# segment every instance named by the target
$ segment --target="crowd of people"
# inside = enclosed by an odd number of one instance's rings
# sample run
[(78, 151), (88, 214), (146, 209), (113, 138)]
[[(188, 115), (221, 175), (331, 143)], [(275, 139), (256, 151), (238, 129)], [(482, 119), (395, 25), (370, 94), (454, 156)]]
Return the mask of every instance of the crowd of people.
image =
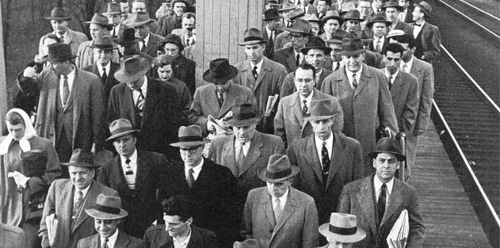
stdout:
[(433, 60), (440, 54), (440, 29), (429, 23), (433, 9), (426, 1), (400, 0), (266, 0), (262, 16), (263, 26), (242, 30), (243, 38), (238, 42), (248, 57), (232, 65), (227, 58), (213, 59), (203, 75), (204, 84), (196, 83), (196, 0), (166, 0), (154, 14), (145, 0), (113, 1), (87, 22), (91, 40), (86, 35), (68, 28), (69, 15), (64, 6), (56, 6), (47, 18), (54, 31), (40, 38), (38, 54), (17, 77), (19, 92), (5, 118), (9, 134), (0, 138), (0, 239), (5, 247), (104, 248), (140, 247), (154, 248), (299, 247), (389, 247), (387, 238), (405, 215), (409, 227), (403, 243), (408, 247), (423, 247), (425, 229), (415, 188), (410, 185), (418, 140), (427, 128), (434, 90)]

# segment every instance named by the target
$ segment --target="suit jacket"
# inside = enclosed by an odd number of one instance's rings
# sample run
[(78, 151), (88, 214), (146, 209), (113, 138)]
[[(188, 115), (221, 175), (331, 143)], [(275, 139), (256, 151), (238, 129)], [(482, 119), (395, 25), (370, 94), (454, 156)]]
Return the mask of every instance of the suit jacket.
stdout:
[[(378, 45), (374, 43), (376, 43), (375, 39), (370, 42), (369, 45), (369, 51), (375, 52), (380, 54), (382, 51), (383, 47), (388, 45), (389, 43), (389, 39), (386, 37), (384, 37), (383, 40), (384, 40), (382, 44), (381, 45), (380, 49), (381, 49), (380, 51), (376, 51), (376, 46)], [(372, 38), (374, 37), (372, 36), (371, 36)]]
[(157, 49), (160, 42), (163, 41), (164, 37), (161, 36), (150, 31), (149, 36), (150, 34), (149, 39), (147, 44), (143, 51), (140, 50), (139, 43), (137, 43), (134, 45), (137, 50), (147, 54), (152, 57), (156, 57), (157, 55)]
[(290, 47), (279, 49), (275, 49), (274, 58), (275, 61), (285, 66), (287, 72), (286, 73), (294, 72), (297, 67), (296, 62), (296, 56), (294, 52), (294, 49), (291, 45)]
[(26, 236), (24, 232), (21, 228), (13, 226), (9, 226), (4, 224), (0, 222), (0, 248), (24, 248), (28, 247)]
[(193, 95), (195, 91), (196, 87), (195, 73), (196, 63), (192, 60), (187, 58), (182, 55), (178, 55), (180, 56), (176, 58), (177, 63), (177, 67), (174, 70), (174, 77), (185, 83), (190, 91), (191, 95)]
[[(120, 69), (120, 64), (111, 61), (111, 64), (109, 73), (108, 73), (106, 82), (102, 82), (104, 89), (104, 103), (106, 104), (106, 108), (109, 101), (109, 98), (111, 90), (114, 86), (120, 83), (114, 76), (114, 73)], [(101, 74), (100, 74), (97, 66), (96, 63), (93, 64), (86, 67), (82, 68), (82, 70), (90, 72), (101, 78)]]
[(242, 234), (247, 238), (257, 239), (264, 247), (277, 248), (287, 248), (314, 247), (318, 245), (318, 218), (316, 206), (312, 197), (290, 186), (287, 200), (280, 218), (276, 223), (273, 211), (272, 199), (268, 191), (267, 187), (262, 187), (251, 190), (248, 195), (245, 205), (245, 209), (243, 215)]
[(231, 85), (228, 88), (222, 106), (219, 106), (216, 94), (216, 86), (213, 84), (208, 84), (197, 88), (193, 98), (193, 101), (190, 109), (189, 120), (190, 123), (200, 125), (204, 133), (207, 133), (207, 127), (208, 115), (212, 115), (214, 118), (219, 119), (223, 117), (231, 110), (234, 105), (238, 104), (249, 103), (256, 104), (255, 97), (250, 89), (246, 87), (230, 82)]
[[(280, 137), (284, 142), (288, 146), (289, 146), (299, 139), (308, 135), (312, 133), (312, 126), (305, 121), (302, 112), (302, 103), (300, 102), (300, 98), (297, 92), (292, 94), (281, 99), (278, 106), (278, 110), (276, 116), (274, 120), (274, 128), (275, 126), (274, 134)], [(329, 95), (325, 94), (318, 90), (314, 88), (313, 93), (312, 100), (333, 99), (333, 97)]]
[(161, 24), (159, 24), (162, 32), (161, 33), (162, 36), (166, 36), (171, 33), (174, 29), (182, 28), (182, 16), (178, 17), (176, 14), (169, 16), (165, 17), (165, 18)]
[(145, 230), (156, 220), (161, 220), (163, 215), (160, 202), (157, 198), (157, 193), (164, 184), (163, 181), (168, 170), (172, 165), (166, 160), (165, 156), (159, 153), (137, 150), (137, 171), (136, 176), (135, 189), (131, 190), (128, 186), (125, 178), (120, 156), (116, 156), (113, 160), (101, 167), (98, 179), (100, 183), (116, 190), (121, 197), (123, 209), (127, 211), (129, 214), (122, 224), (125, 232), (135, 237), (143, 237)]
[[(93, 48), (89, 46), (92, 45), (94, 41), (86, 41), (81, 44), (80, 45), (77, 52), (77, 56), (75, 59), (75, 64), (76, 64), (78, 68), (82, 68), (90, 66), (96, 62), (96, 58), (94, 58), (94, 55)], [(113, 43), (113, 48), (116, 50), (113, 50), (113, 56), (111, 59), (112, 62), (119, 63), (120, 59), (118, 49), (118, 45), (117, 45)]]
[(410, 73), (417, 77), (418, 84), (419, 100), (419, 104), (416, 122), (415, 130), (420, 130), (422, 131), (426, 129), (429, 121), (430, 115), (432, 108), (432, 103), (434, 91), (434, 74), (432, 65), (413, 56), (413, 63), (411, 68)]
[[(150, 248), (174, 248), (173, 240), (166, 230), (165, 225), (158, 225), (154, 226), (151, 226), (146, 232), (144, 236), (145, 247)], [(187, 244), (187, 248), (206, 248), (204, 247), (216, 248), (220, 247), (217, 241), (216, 235), (211, 231), (192, 225), (191, 226), (191, 237), (189, 243)]]
[(334, 132), (334, 141), (329, 172), (326, 182), (323, 177), (321, 159), (317, 154), (318, 149), (321, 150), (321, 147), (316, 147), (315, 140), (315, 135), (311, 135), (305, 138), (300, 139), (290, 146), (287, 152), (291, 164), (300, 167), (300, 173), (294, 179), (294, 187), (313, 197), (318, 209), (319, 223), (328, 223), (331, 212), (336, 212), (338, 200), (343, 187), (348, 183), (364, 177), (364, 167), (360, 143), (352, 138), (347, 137), (343, 134)]
[[(124, 232), (120, 230), (117, 230), (118, 234), (114, 247), (127, 248), (140, 248), (144, 247), (144, 244), (142, 240), (128, 235)], [(101, 248), (102, 246), (100, 243), (100, 236), (99, 234), (95, 234), (95, 235), (83, 238), (78, 241), (78, 243), (77, 248)]]
[(390, 90), (391, 96), (393, 102), (395, 113), (398, 123), (399, 130), (406, 133), (413, 132), (415, 125), (419, 103), (418, 87), (418, 83), (416, 77), (408, 73), (399, 70), (399, 71)]
[[(419, 36), (421, 37), (419, 41), (417, 36), (416, 41), (421, 43), (421, 50), (419, 45), (416, 46), (416, 49), (414, 54), (417, 58), (422, 59), (422, 54), (425, 58), (423, 60), (430, 63), (440, 54), (441, 50), (440, 45), (441, 47), (441, 36), (438, 27), (429, 23), (426, 21), (421, 30)], [(414, 24), (412, 27), (414, 28)]]
[[(141, 133), (138, 139), (137, 147), (144, 150), (158, 152), (163, 154), (168, 158), (175, 158), (179, 157), (178, 150), (168, 145), (177, 140), (177, 131), (179, 126), (179, 122), (178, 118), (181, 114), (182, 110), (175, 107), (178, 101), (175, 88), (158, 80), (148, 77), (148, 83), (144, 111), (141, 124)], [(120, 118), (124, 118), (129, 119), (134, 126), (139, 126), (136, 119), (135, 112), (135, 104), (133, 101), (132, 90), (124, 83), (120, 83), (114, 87), (111, 91), (108, 107), (108, 114), (107, 119), (108, 123)]]
[(372, 151), (376, 143), (376, 130), (379, 124), (390, 129), (393, 133), (397, 133), (398, 127), (393, 105), (387, 83), (387, 79), (381, 71), (363, 64), (361, 75), (357, 88), (353, 89), (347, 76), (345, 66), (342, 66), (323, 81), (322, 92), (337, 97), (342, 107), (344, 114), (344, 120), (343, 133), (359, 141), (361, 144), (365, 162), (365, 175), (372, 173), (373, 169), (371, 159), (367, 156), (368, 152)]
[[(76, 31), (74, 31), (68, 28), (67, 31), (67, 35), (64, 36), (64, 43), (70, 45), (72, 54), (77, 54), (78, 49), (81, 43), (88, 41), (88, 40), (87, 36), (83, 33)], [(39, 43), (39, 50), (38, 54), (43, 54), (43, 44), (48, 34), (42, 36)], [(56, 34), (56, 32), (54, 31), (50, 33)]]
[(187, 46), (194, 45), (196, 41), (191, 39), (189, 45), (187, 42), (188, 36), (186, 34), (187, 31), (181, 28), (177, 29), (173, 29), (171, 33), (176, 35), (180, 37), (182, 42), (182, 44), (184, 47), (185, 49)]
[[(294, 79), (295, 73), (296, 72), (289, 72), (285, 77), (283, 81), (280, 93), (280, 98), (283, 98), (297, 91), (296, 90)], [(316, 89), (320, 90), (321, 88), (322, 83), (325, 78), (333, 72), (327, 68), (323, 68), (320, 75), (316, 76), (316, 80), (315, 87)]]
[(356, 215), (357, 219), (357, 226), (363, 229), (367, 235), (363, 240), (353, 244), (353, 248), (366, 247), (373, 247), (377, 248), (388, 247), (386, 239), (401, 212), (405, 209), (408, 211), (409, 223), (409, 234), (406, 247), (411, 248), (423, 246), (425, 228), (419, 210), (419, 202), (415, 188), (395, 178), (392, 190), (383, 218), (379, 224), (377, 223), (376, 210), (376, 199), (375, 190), (373, 184), (373, 176), (369, 176), (362, 179), (347, 184), (342, 191), (339, 203), (339, 212)]
[[(47, 198), (45, 202), (42, 219), (45, 220), (53, 210), (59, 222), (56, 231), (55, 244), (51, 247), (64, 247), (73, 248), (77, 247), (77, 242), (82, 238), (96, 234), (94, 223), (94, 219), (88, 215), (84, 210), (95, 206), (97, 197), (101, 193), (105, 195), (119, 197), (116, 191), (101, 184), (96, 181), (93, 181), (86, 195), (80, 211), (72, 221), (74, 191), (74, 187), (70, 179), (58, 179), (51, 184)], [(42, 238), (42, 247), (45, 248), (49, 247), (46, 222), (41, 220), (39, 234)]]
[(233, 79), (235, 83), (245, 86), (253, 90), (257, 102), (257, 106), (263, 118), (262, 118), (259, 126), (257, 127), (259, 131), (266, 133), (273, 133), (274, 128), (273, 125), (273, 120), (276, 113), (277, 105), (276, 103), (268, 117), (265, 114), (269, 96), (273, 96), (277, 95), (279, 96), (282, 83), (286, 75), (286, 69), (281, 65), (264, 57), (263, 58), (262, 68), (256, 81), (253, 75), (249, 60), (239, 62), (234, 65), (240, 73)]
[(279, 137), (273, 135), (261, 133), (257, 131), (251, 141), (249, 149), (246, 155), (244, 164), (240, 169), (236, 162), (235, 138), (234, 135), (228, 135), (219, 137), (213, 140), (207, 157), (216, 163), (228, 167), (236, 178), (238, 183), (238, 188), (242, 190), (242, 195), (243, 197), (242, 202), (243, 204), (249, 191), (254, 188), (265, 186), (265, 182), (260, 179), (257, 174), (259, 169), (266, 168), (270, 156), (274, 154), (283, 154), (285, 150), (284, 144)]

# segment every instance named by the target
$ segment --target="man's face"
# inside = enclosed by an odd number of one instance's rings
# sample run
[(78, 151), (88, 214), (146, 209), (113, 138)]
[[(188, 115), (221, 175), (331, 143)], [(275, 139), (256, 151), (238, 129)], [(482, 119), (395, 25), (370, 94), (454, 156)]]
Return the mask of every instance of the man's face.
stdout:
[(50, 68), (58, 77), (68, 71), (68, 67), (70, 66), (70, 62), (68, 61), (51, 61), (50, 64)]
[(96, 58), (96, 62), (102, 65), (107, 65), (112, 58), (113, 56), (113, 50), (109, 49), (105, 49), (95, 48), (93, 49), (94, 57)]
[(334, 19), (330, 19), (325, 23), (324, 28), (325, 32), (331, 35), (340, 28), (340, 24), (338, 20)]
[(327, 1), (318, 1), (317, 7), (318, 13), (322, 13), (324, 14), (328, 11), (330, 7), (326, 2)]
[(287, 11), (283, 11), (282, 14), (283, 18), (287, 21), (290, 21), (290, 17), (289, 16), (292, 11), (293, 10), (289, 10)]
[(16, 140), (20, 140), (23, 136), (24, 138), (25, 130), (25, 125), (22, 123), (21, 123), (14, 125), (10, 124), (7, 120), (6, 125), (7, 123), (7, 127), (9, 134)]
[(292, 33), (291, 35), (290, 33), (291, 39), (291, 40), (293, 48), (297, 50), (304, 47), (308, 40), (308, 37), (305, 36), (301, 34), (296, 33)]
[(307, 63), (308, 63), (314, 66), (317, 71), (322, 69), (325, 59), (325, 53), (323, 50), (317, 49), (309, 49), (305, 58)]
[(126, 2), (120, 2), (120, 6), (122, 14), (123, 15), (125, 15), (126, 16), (129, 11), (129, 4)]
[(412, 13), (412, 20), (415, 21), (419, 21), (423, 19), (424, 18), (424, 14), (420, 7), (416, 6), (415, 7)]
[(415, 48), (411, 49), (409, 47), (409, 43), (398, 43), (402, 45), (405, 50), (403, 54), (402, 59), (403, 61), (408, 62), (412, 58), (414, 51)]
[(298, 68), (295, 73), (294, 81), (297, 92), (304, 97), (307, 97), (312, 93), (315, 83), (313, 72), (312, 70), (305, 70), (301, 68)]
[(202, 159), (202, 155), (204, 146), (200, 145), (201, 146), (186, 148), (188, 147), (181, 147), (180, 150), (180, 154), (184, 164), (190, 167), (194, 167), (198, 165), (200, 163)]
[(234, 126), (233, 129), (234, 135), (236, 139), (243, 143), (251, 141), (254, 135), (255, 135), (257, 123), (254, 123), (247, 126), (238, 127)]
[(316, 136), (318, 136), (321, 140), (325, 140), (329, 138), (332, 132), (333, 118), (327, 118), (329, 119), (315, 120), (311, 121), (311, 124), (314, 132)]
[(360, 22), (356, 20), (350, 20), (346, 21), (346, 31), (349, 32), (357, 32), (360, 28)]
[(172, 77), (173, 75), (173, 71), (172, 66), (170, 63), (169, 65), (161, 66), (157, 69), (158, 75), (160, 79), (161, 80), (165, 82), (169, 81)]
[(133, 2), (132, 7), (132, 13), (143, 12), (147, 12), (146, 9), (146, 4), (143, 2)]
[(107, 220), (94, 218), (94, 222), (96, 231), (97, 231), (101, 238), (108, 238), (114, 234), (117, 230), (118, 229), (118, 225), (121, 221), (121, 219)]
[(386, 30), (387, 28), (385, 24), (386, 23), (382, 23), (378, 22), (377, 23), (373, 23), (372, 29), (374, 33), (374, 36), (378, 37), (382, 37), (386, 34)]
[(169, 55), (175, 58), (179, 57), (179, 47), (176, 45), (172, 43), (166, 43), (164, 46), (165, 54), (168, 55)]
[(52, 28), (56, 33), (63, 34), (67, 31), (68, 21), (66, 20), (50, 20)]
[(319, 23), (315, 22), (310, 22), (311, 26), (311, 31), (315, 36), (319, 34), (320, 28), (320, 27)]
[(256, 63), (260, 62), (263, 56), (264, 50), (265, 50), (265, 46), (262, 44), (254, 44), (252, 45), (245, 45), (245, 52), (247, 56), (247, 57), (251, 62)]
[(193, 219), (191, 218), (185, 221), (182, 221), (180, 216), (176, 215), (173, 216), (164, 214), (163, 218), (165, 222), (165, 228), (169, 235), (171, 237), (175, 238), (186, 235), (188, 231)]
[(278, 198), (284, 195), (288, 189), (288, 188), (291, 184), (291, 179), (283, 181), (274, 183), (266, 182), (267, 187), (269, 194), (273, 196), (274, 197)]
[(135, 37), (142, 39), (145, 39), (148, 35), (150, 31), (150, 29), (148, 25), (146, 24), (140, 26), (134, 27), (135, 33)]
[(365, 19), (366, 17), (370, 16), (373, 12), (373, 10), (369, 1), (360, 1), (358, 5), (358, 10), (360, 13), (361, 18)]
[(113, 140), (113, 144), (118, 154), (123, 157), (128, 158), (133, 154), (136, 149), (136, 139), (132, 134), (128, 134), (123, 136), (122, 136)]
[(131, 89), (133, 90), (137, 90), (141, 88), (144, 83), (144, 77), (140, 77), (140, 78), (136, 80), (131, 82), (127, 82), (127, 86)]
[(113, 24), (113, 26), (117, 26), (120, 23), (121, 19), (121, 14), (108, 14), (107, 16), (109, 20), (109, 24)]
[(384, 57), (386, 65), (386, 68), (390, 73), (392, 75), (396, 73), (400, 67), (401, 59), (401, 53), (394, 53), (390, 51), (387, 51), (386, 55)]
[(394, 22), (398, 20), (398, 15), (399, 13), (397, 9), (393, 7), (389, 7), (387, 8), (386, 8), (385, 12), (387, 20), (391, 22)]
[(182, 28), (188, 32), (188, 34), (192, 34), (192, 30), (194, 29), (196, 24), (195, 23), (195, 18), (183, 18), (182, 23)]
[(364, 54), (355, 54), (357, 55), (346, 56), (342, 56), (343, 62), (346, 66), (348, 70), (354, 73), (359, 71), (360, 70), (362, 66), (362, 62), (364, 58)]
[(84, 167), (79, 167), (70, 165), (68, 168), (70, 179), (75, 188), (82, 190), (88, 187), (91, 183), (93, 179), (95, 173), (94, 169), (92, 169)]
[(352, 247), (352, 243), (343, 243), (330, 238), (327, 238), (327, 242), (328, 241), (330, 245), (329, 248), (350, 248)]
[(342, 60), (342, 57), (338, 54), (342, 51), (342, 47), (341, 44), (335, 43), (329, 43), (328, 46), (332, 49), (330, 53), (330, 55), (332, 59), (334, 62), (338, 62)]
[(182, 16), (184, 14), (185, 10), (188, 7), (184, 4), (186, 3), (181, 2), (177, 2), (173, 7), (173, 9), (174, 13), (178, 16)]
[(373, 166), (376, 170), (376, 174), (379, 179), (383, 182), (386, 183), (391, 180), (394, 176), (397, 169), (399, 169), (399, 164), (397, 159), (395, 155), (390, 153), (379, 153), (375, 159), (373, 161)]
[(277, 19), (269, 21), (268, 20), (267, 27), (272, 31), (273, 31), (277, 29), (279, 26), (280, 28), (281, 23), (281, 19)]

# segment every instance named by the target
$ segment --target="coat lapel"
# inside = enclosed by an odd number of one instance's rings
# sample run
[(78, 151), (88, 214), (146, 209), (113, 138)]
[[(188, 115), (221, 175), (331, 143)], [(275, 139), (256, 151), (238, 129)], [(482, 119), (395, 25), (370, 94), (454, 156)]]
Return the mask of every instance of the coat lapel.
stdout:
[(402, 186), (400, 185), (400, 181), (394, 179), (394, 182), (392, 192), (389, 199), (388, 205), (386, 209), (380, 225), (381, 226), (386, 223), (391, 216), (395, 213), (402, 204), (403, 195), (402, 194)]
[[(98, 248), (102, 247), (100, 245), (100, 238), (99, 234), (97, 234), (93, 236), (92, 237), (90, 240), (90, 245), (86, 247), (94, 248)], [(118, 245), (117, 247), (119, 247)]]
[[(295, 190), (291, 187), (289, 187), (289, 195), (280, 218), (277, 223), (275, 228), (274, 229), (273, 234), (271, 240), (271, 244), (273, 239), (278, 232), (284, 225), (298, 206), (298, 203), (296, 199), (296, 194)], [(272, 207), (272, 204), (268, 204), (271, 205)]]
[(147, 177), (150, 173), (151, 169), (148, 164), (149, 164), (149, 159), (140, 155), (143, 153), (138, 152), (137, 165), (136, 185), (135, 191), (138, 191), (140, 188), (144, 183)]
[(98, 195), (100, 193), (97, 185), (97, 181), (92, 181), (89, 191), (88, 191), (86, 196), (81, 210), (75, 218), (75, 222), (72, 229), (72, 233), (74, 233), (79, 226), (89, 217), (84, 210), (94, 206)]
[[(391, 99), (392, 97), (393, 102), (394, 102), (394, 99), (398, 96), (400, 96), (400, 93), (402, 89), (402, 83), (403, 85), (402, 78), (403, 76), (401, 71), (400, 71), (395, 79), (393, 84), (390, 89)], [(393, 103), (395, 104), (397, 104), (397, 103)]]
[(128, 237), (124, 232), (120, 230), (118, 234), (117, 240), (116, 240), (114, 248), (115, 247), (127, 247), (130, 242), (129, 238)]
[(369, 225), (372, 232), (375, 236), (378, 231), (376, 223), (376, 219), (375, 206), (374, 200), (372, 180), (373, 176), (364, 178), (360, 186), (360, 192), (358, 192), (356, 196), (360, 207), (363, 213), (367, 223)]
[(160, 91), (161, 92), (159, 87), (160, 85), (151, 78), (147, 78), (148, 81), (147, 90), (144, 109), (144, 118), (142, 118), (142, 125), (151, 119), (155, 119), (153, 117), (155, 113), (156, 107), (156, 103), (160, 102), (159, 95)]
[(242, 168), (239, 169), (239, 175), (237, 176), (240, 176), (246, 172), (255, 162), (261, 155), (260, 149), (263, 147), (262, 139), (260, 134), (256, 132), (254, 136), (252, 141), (251, 141), (249, 149)]
[(320, 159), (319, 158), (317, 153), (317, 149), (314, 140), (315, 135), (311, 135), (307, 138), (307, 142), (305, 146), (304, 152), (309, 151), (311, 151), (315, 154), (310, 154), (310, 156), (305, 156), (307, 163), (307, 164), (312, 165), (312, 168), (316, 175), (319, 180), (323, 183), (323, 176)]
[(222, 105), (219, 111), (218, 112), (218, 118), (220, 118), (224, 117), (226, 113), (230, 111), (232, 107), (236, 104), (236, 100), (240, 97), (239, 96), (238, 94), (241, 92), (237, 92), (236, 88), (232, 82), (226, 93), (226, 96)]
[[(205, 103), (209, 106), (206, 106), (211, 110), (207, 112), (209, 113), (216, 113), (216, 115), (220, 113), (221, 108), (217, 99), (216, 90), (216, 86), (212, 84), (211, 83), (208, 89), (207, 88), (206, 98), (204, 98), (208, 101)], [(214, 116), (214, 118), (219, 118), (219, 116)]]
[(333, 133), (334, 137), (334, 141), (332, 153), (331, 160), (328, 177), (326, 185), (325, 189), (326, 187), (327, 189), (329, 185), (335, 176), (340, 167), (344, 165), (336, 163), (339, 161), (344, 161), (339, 158), (343, 155), (344, 146), (343, 142), (340, 139), (339, 135), (335, 133)]
[[(354, 96), (356, 97), (359, 93), (371, 80), (372, 76), (366, 72), (368, 71), (367, 66), (363, 65), (362, 64), (363, 70), (364, 71), (362, 71), (358, 86), (355, 91)], [(348, 79), (347, 82), (349, 82)]]
[(273, 228), (276, 226), (276, 223), (273, 210), (272, 207), (271, 197), (266, 189), (262, 191), (260, 202), (260, 208), (264, 209), (265, 214), (270, 224)]
[(109, 179), (117, 182), (116, 183), (121, 190), (118, 192), (123, 192), (123, 191), (132, 193), (132, 192), (128, 186), (121, 163), (121, 161), (120, 156), (116, 156), (114, 159), (113, 173), (110, 175), (116, 175), (113, 177)]
[[(272, 66), (269, 64), (269, 60), (265, 57), (263, 57), (263, 61), (261, 69), (258, 77), (253, 89), (255, 91), (261, 83), (263, 81), (267, 81), (267, 75), (272, 73)], [(252, 73), (252, 77), (253, 79), (253, 75)]]
[(229, 142), (225, 142), (223, 145), (221, 153), (222, 154), (222, 158), (225, 162), (224, 164), (230, 169), (233, 175), (237, 178), (239, 173), (238, 174), (238, 169), (236, 163), (235, 154), (234, 143), (234, 138), (231, 134), (229, 141), (230, 140)]
[(290, 101), (290, 108), (292, 109), (295, 116), (301, 126), (303, 127), (304, 122), (302, 112), (302, 105), (300, 101), (300, 97), (298, 93), (294, 93), (296, 94), (296, 98), (294, 101)]
[(290, 68), (292, 71), (296, 66), (296, 59), (294, 54), (293, 47), (291, 47), (288, 49), (286, 63), (289, 69)]

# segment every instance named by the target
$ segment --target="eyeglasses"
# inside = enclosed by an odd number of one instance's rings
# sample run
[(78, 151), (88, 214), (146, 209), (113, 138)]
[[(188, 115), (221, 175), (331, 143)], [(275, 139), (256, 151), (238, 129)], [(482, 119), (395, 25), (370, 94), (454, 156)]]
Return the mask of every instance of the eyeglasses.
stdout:
[(195, 153), (200, 146), (201, 148), (201, 145), (197, 146), (188, 148), (181, 148), (179, 149), (183, 152)]

